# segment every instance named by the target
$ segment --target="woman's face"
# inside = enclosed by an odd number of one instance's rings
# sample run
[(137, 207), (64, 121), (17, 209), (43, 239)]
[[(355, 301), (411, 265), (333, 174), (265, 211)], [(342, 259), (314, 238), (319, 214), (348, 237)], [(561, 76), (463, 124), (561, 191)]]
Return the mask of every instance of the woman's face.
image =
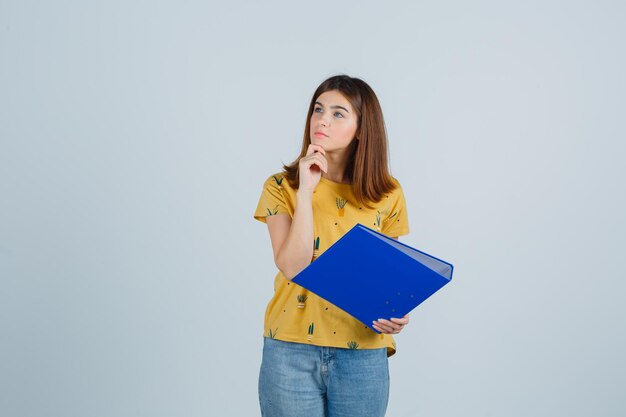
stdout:
[(310, 123), (310, 131), (311, 143), (319, 145), (326, 151), (341, 150), (346, 149), (353, 139), (357, 129), (357, 115), (348, 100), (339, 92), (335, 90), (331, 90), (323, 93), (317, 98), (311, 118)]

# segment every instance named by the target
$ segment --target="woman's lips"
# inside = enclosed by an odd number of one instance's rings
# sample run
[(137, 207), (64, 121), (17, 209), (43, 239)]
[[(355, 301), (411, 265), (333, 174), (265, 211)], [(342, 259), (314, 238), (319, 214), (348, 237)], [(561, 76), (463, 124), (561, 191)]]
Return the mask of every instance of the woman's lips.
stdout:
[(326, 137), (328, 136), (323, 133), (321, 132), (316, 132), (313, 134), (317, 137)]

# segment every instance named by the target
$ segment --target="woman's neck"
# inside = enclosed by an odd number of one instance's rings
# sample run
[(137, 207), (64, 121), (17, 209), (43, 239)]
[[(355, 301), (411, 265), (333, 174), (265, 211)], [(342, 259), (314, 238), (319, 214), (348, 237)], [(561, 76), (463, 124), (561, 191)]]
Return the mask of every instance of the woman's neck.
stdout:
[(335, 152), (329, 152), (325, 155), (328, 163), (328, 172), (326, 173), (322, 172), (322, 177), (323, 177), (333, 182), (342, 183), (348, 183), (352, 180), (349, 178), (345, 178), (345, 172), (347, 164), (347, 153), (334, 151)]

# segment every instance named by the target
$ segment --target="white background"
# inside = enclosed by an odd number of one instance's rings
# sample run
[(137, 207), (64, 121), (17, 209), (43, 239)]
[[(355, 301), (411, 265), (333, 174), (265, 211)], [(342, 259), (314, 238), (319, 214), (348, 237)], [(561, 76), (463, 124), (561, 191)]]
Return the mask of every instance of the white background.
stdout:
[(403, 184), (412, 232), (401, 240), (456, 265), (453, 281), (412, 313), (410, 326), (397, 338), (398, 352), (391, 360), (391, 395), (387, 416), (570, 416), (624, 416), (626, 317), (623, 255), (626, 244), (625, 92), (625, 5), (618, 1), (207, 2), (203, 1), (0, 1), (0, 415), (9, 416), (259, 416), (257, 387), (262, 341), (262, 321), (275, 273), (267, 227), (251, 218), (265, 178), (298, 156), (309, 101), (317, 85), (332, 74), (345, 73), (369, 82), (381, 101), (388, 129), (392, 172)]

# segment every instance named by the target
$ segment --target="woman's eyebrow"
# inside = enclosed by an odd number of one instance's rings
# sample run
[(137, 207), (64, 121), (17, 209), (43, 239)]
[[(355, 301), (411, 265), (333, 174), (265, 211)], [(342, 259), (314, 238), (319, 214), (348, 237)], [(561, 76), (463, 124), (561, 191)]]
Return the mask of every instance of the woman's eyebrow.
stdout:
[[(334, 106), (330, 106), (331, 109), (336, 108), (342, 109), (348, 113), (350, 113), (346, 108), (341, 106), (336, 105)], [(325, 106), (321, 103), (317, 101), (314, 103), (317, 104), (323, 107)]]

